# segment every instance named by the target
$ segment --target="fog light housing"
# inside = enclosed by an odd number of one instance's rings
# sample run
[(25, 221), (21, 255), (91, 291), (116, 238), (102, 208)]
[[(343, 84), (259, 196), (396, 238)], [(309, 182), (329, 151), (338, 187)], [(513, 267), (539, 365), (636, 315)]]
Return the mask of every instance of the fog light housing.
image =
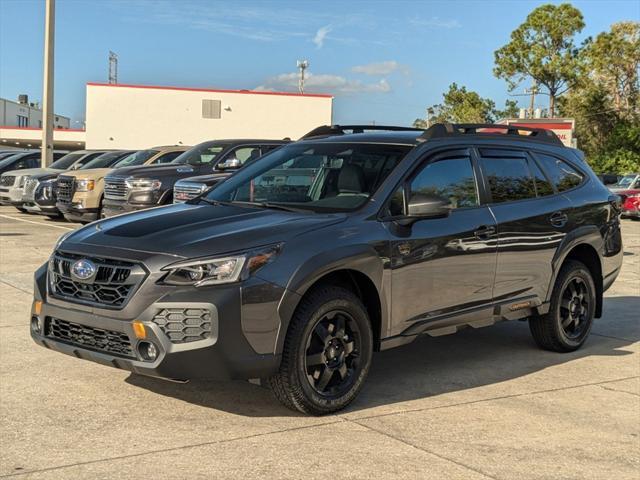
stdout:
[(138, 346), (138, 350), (141, 356), (144, 360), (151, 361), (155, 361), (158, 355), (158, 348), (153, 343), (149, 342), (140, 342)]
[(39, 317), (34, 315), (31, 319), (31, 328), (33, 332), (37, 334), (41, 334), (43, 330), (42, 325), (42, 321)]

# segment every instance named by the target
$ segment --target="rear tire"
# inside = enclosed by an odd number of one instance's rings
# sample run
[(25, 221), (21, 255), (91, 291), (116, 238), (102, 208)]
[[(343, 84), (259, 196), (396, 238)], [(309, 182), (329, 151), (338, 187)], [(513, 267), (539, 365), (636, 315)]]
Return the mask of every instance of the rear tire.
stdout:
[(588, 337), (594, 320), (596, 301), (596, 291), (594, 282), (589, 270), (582, 262), (568, 259), (562, 267), (556, 280), (552, 294), (549, 312), (529, 319), (529, 327), (535, 341), (539, 347), (547, 350), (559, 352), (569, 352), (574, 351), (581, 347)]
[(303, 298), (292, 319), (286, 336), (280, 369), (277, 374), (267, 379), (267, 383), (278, 400), (288, 408), (309, 414), (320, 415), (331, 413), (344, 408), (356, 397), (362, 387), (370, 368), (373, 348), (373, 335), (367, 311), (359, 298), (348, 289), (327, 285), (315, 288)]

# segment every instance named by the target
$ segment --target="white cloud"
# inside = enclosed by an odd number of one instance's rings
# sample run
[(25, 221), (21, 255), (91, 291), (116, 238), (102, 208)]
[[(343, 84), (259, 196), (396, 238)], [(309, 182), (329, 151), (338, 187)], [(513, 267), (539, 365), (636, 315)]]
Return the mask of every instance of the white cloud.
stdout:
[[(317, 74), (307, 73), (305, 79), (305, 90), (312, 92), (324, 92), (334, 94), (380, 93), (387, 93), (391, 91), (391, 87), (386, 79), (382, 79), (378, 82), (368, 83), (353, 79), (349, 79), (343, 76), (328, 74)], [(276, 90), (291, 91), (296, 91), (298, 87), (299, 74), (295, 72), (290, 73), (284, 73), (267, 79), (264, 85), (261, 85), (255, 88), (256, 91), (272, 91)]]
[(407, 75), (409, 72), (409, 67), (401, 64), (396, 61), (385, 61), (381, 62), (376, 62), (352, 67), (352, 72), (373, 76), (385, 76), (397, 71)]
[(462, 26), (460, 22), (456, 19), (443, 19), (439, 17), (435, 16), (434, 17), (428, 18), (415, 17), (409, 20), (410, 23), (416, 26), (423, 27), (441, 28), (448, 29), (460, 28)]
[(326, 26), (319, 28), (316, 33), (312, 41), (316, 46), (319, 49), (323, 47), (325, 39), (326, 39), (328, 33), (332, 30), (331, 25), (326, 25)]

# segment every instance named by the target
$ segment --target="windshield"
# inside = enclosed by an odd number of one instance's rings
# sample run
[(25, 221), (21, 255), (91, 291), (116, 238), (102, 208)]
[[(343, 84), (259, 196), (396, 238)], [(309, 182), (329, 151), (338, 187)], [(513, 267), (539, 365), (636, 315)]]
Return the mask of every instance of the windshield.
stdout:
[(363, 205), (411, 148), (407, 146), (372, 144), (321, 143), (315, 144), (305, 142), (286, 146), (266, 155), (256, 162), (249, 165), (212, 190), (204, 199), (208, 201), (251, 203), (260, 206), (286, 207), (321, 212), (334, 212), (354, 210)]
[(615, 186), (618, 187), (630, 187), (637, 175), (635, 174), (632, 175), (626, 175), (621, 178)]
[(127, 154), (127, 153), (120, 151), (114, 152), (108, 152), (98, 156), (87, 163), (81, 167), (81, 171), (82, 170), (97, 168), (106, 168), (111, 166), (121, 158)]
[(65, 155), (56, 161), (51, 164), (49, 168), (56, 169), (65, 170), (72, 166), (76, 162), (81, 158), (86, 155), (86, 152), (82, 152), (80, 153), (69, 153)]
[(13, 154), (5, 159), (0, 161), (0, 167), (4, 167), (9, 165), (13, 162), (18, 158), (24, 154), (22, 153), (20, 154)]
[(141, 165), (145, 164), (149, 159), (158, 153), (158, 151), (150, 149), (148, 150), (141, 150), (131, 154), (127, 156), (115, 164), (114, 167), (118, 168), (123, 167)]
[(9, 163), (5, 161), (8, 160), (8, 157), (12, 157), (12, 156), (16, 155), (16, 152), (3, 152), (1, 153), (0, 154), (0, 166), (8, 164)]
[(174, 159), (171, 163), (196, 165), (209, 164), (217, 157), (219, 153), (229, 145), (209, 142), (207, 142), (196, 146), (186, 151)]

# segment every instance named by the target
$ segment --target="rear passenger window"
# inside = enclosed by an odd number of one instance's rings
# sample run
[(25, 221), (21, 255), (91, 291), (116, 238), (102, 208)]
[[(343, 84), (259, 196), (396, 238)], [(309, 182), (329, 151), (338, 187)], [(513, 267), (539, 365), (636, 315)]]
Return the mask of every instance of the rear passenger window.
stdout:
[(539, 197), (551, 195), (555, 193), (553, 188), (537, 164), (537, 163), (532, 160), (529, 160), (529, 165), (531, 169), (536, 187), (537, 196)]
[(418, 173), (411, 183), (411, 194), (435, 195), (449, 200), (452, 208), (459, 208), (474, 207), (478, 205), (478, 197), (473, 169), (470, 158), (451, 158), (430, 163)]
[(577, 186), (581, 183), (583, 178), (582, 174), (567, 163), (557, 158), (542, 154), (536, 154), (536, 158), (541, 162), (542, 167), (560, 192), (571, 189)]
[(485, 158), (481, 158), (481, 165), (489, 184), (493, 203), (500, 203), (527, 199), (536, 197), (536, 193), (532, 176), (529, 170), (526, 158)]

